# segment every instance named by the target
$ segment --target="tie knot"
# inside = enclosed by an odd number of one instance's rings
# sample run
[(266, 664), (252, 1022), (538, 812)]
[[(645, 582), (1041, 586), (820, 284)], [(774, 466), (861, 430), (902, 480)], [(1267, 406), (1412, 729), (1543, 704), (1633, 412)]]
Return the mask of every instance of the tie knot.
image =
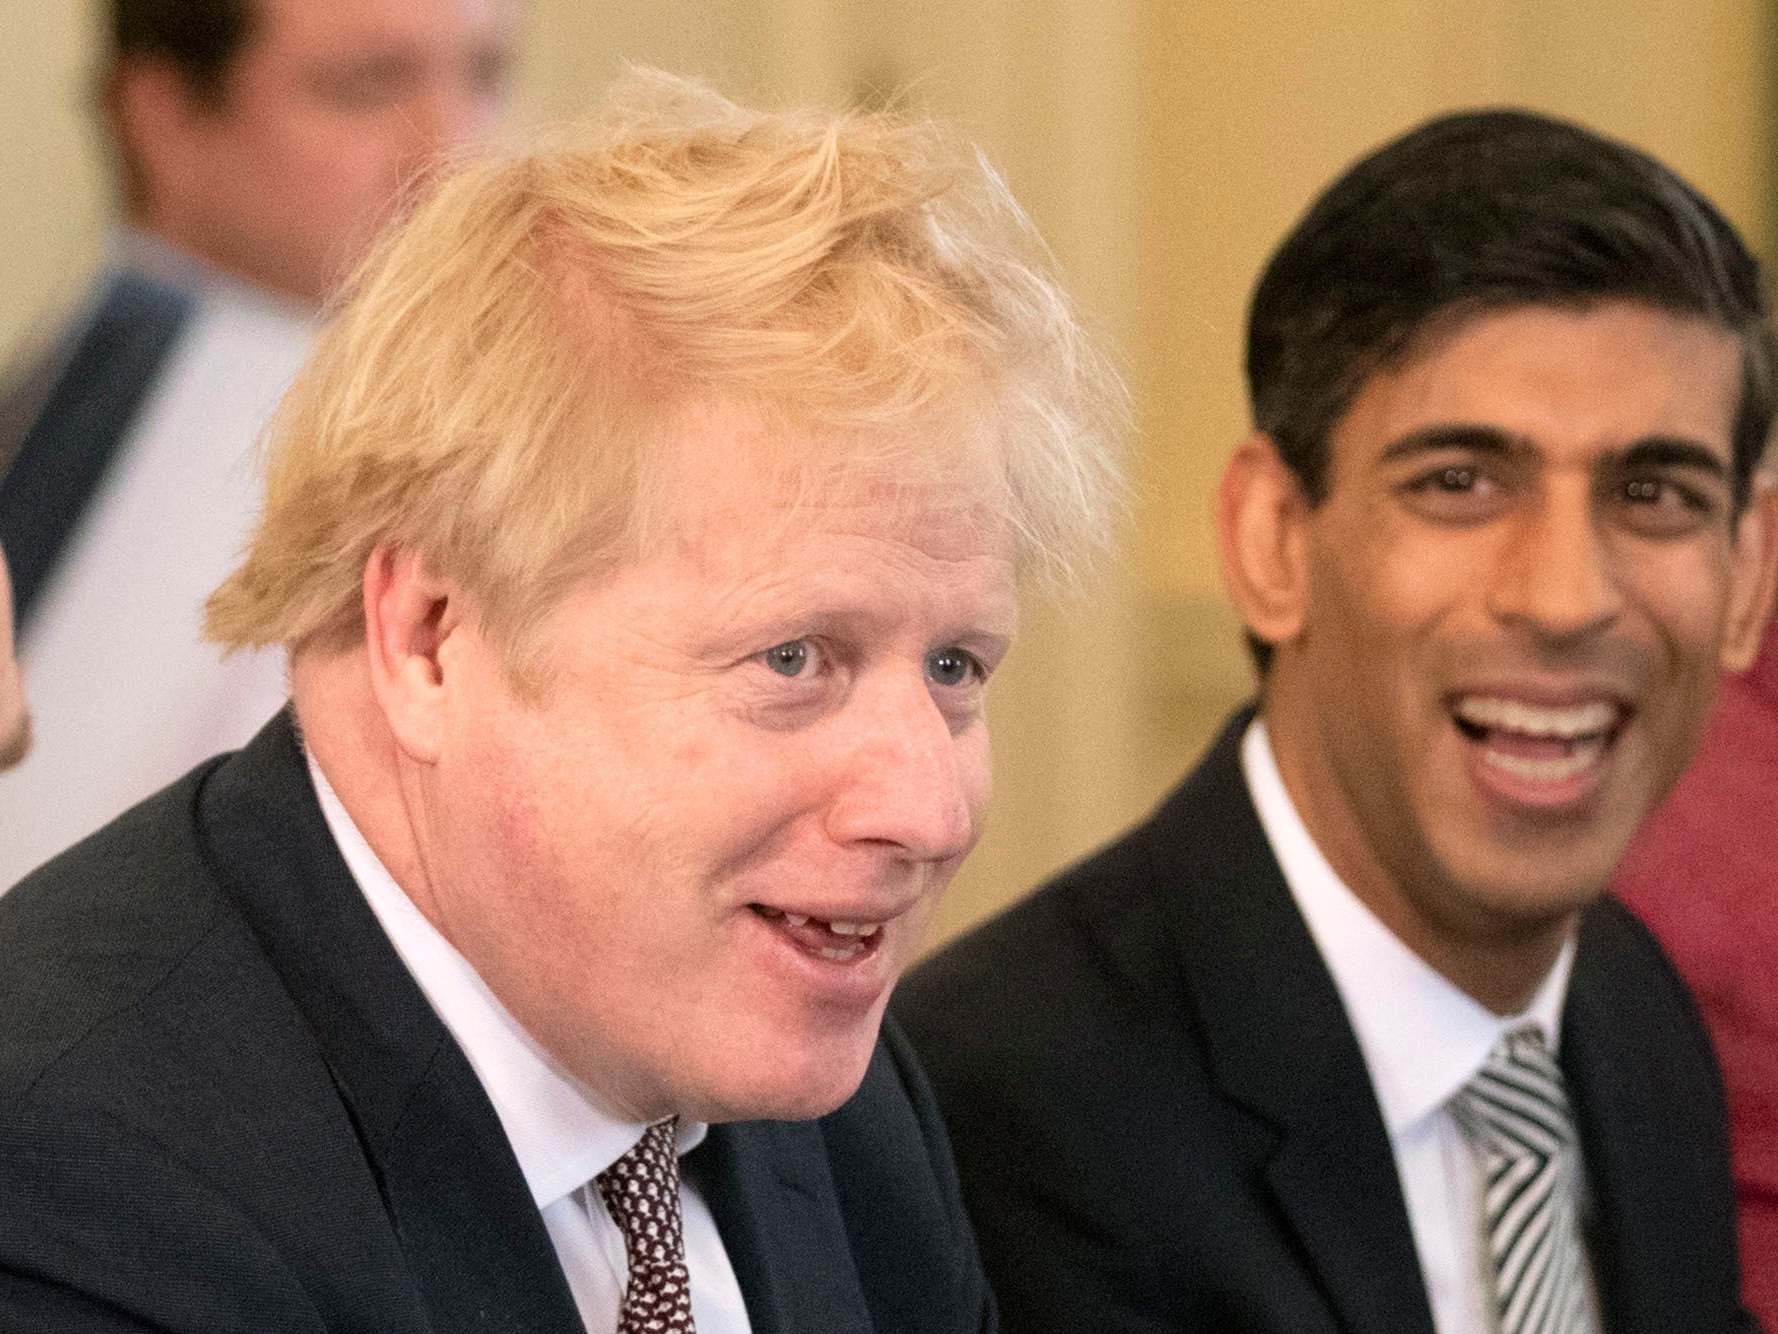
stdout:
[(690, 1294), (690, 1278), (683, 1246), (675, 1117), (649, 1126), (634, 1146), (596, 1178), (600, 1193), (624, 1237), (629, 1270), (620, 1312), (618, 1334), (695, 1334)]
[(1573, 1142), (1574, 1130), (1562, 1073), (1537, 1027), (1525, 1027), (1506, 1034), (1496, 1044), (1479, 1070), (1452, 1099), (1451, 1111), (1470, 1139), (1491, 1156), (1513, 1159), (1529, 1156), (1546, 1161), (1559, 1155)]
[(597, 1177), (598, 1188), (625, 1239), (633, 1264), (676, 1250), (681, 1246), (678, 1158), (676, 1147), (676, 1116), (649, 1126), (633, 1147)]

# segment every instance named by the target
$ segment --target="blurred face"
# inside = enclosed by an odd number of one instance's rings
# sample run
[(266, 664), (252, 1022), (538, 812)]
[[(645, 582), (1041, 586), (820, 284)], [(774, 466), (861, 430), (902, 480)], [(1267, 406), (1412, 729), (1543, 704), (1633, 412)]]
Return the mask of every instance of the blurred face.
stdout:
[(305, 300), (320, 301), (357, 258), (416, 171), (442, 149), (474, 138), (492, 125), (506, 92), (512, 10), (511, 0), (253, 0), (255, 24), (225, 86), (221, 108), (192, 107), (175, 121), (179, 143), (166, 149), (151, 187), (150, 225), (202, 258), (271, 289)]
[(1332, 434), (1330, 494), (1319, 508), (1292, 511), (1305, 579), (1299, 626), (1279, 645), (1266, 705), (1283, 772), (1312, 832), (1340, 874), (1412, 947), (1456, 977), (1478, 942), (1559, 937), (1577, 909), (1598, 894), (1636, 827), (1688, 760), (1722, 666), (1748, 652), (1749, 603), (1769, 594), (1768, 499), (1762, 496), (1736, 526), (1731, 513), (1731, 430), (1739, 393), (1739, 344), (1710, 325), (1626, 303), (1580, 313), (1529, 307), (1476, 318), (1401, 368), (1372, 378)]
[(28, 741), (28, 731), (21, 678), (14, 652), (12, 616), (12, 593), (4, 552), (0, 550), (0, 770), (21, 760)]
[(882, 489), (815, 483), (796, 498), (736, 442), (757, 438), (746, 416), (709, 410), (688, 423), (667, 494), (677, 496), (661, 551), (571, 592), (545, 629), (556, 673), (541, 703), (514, 697), (492, 646), (459, 628), (442, 657), (444, 679), (458, 679), (442, 755), (423, 780), (429, 912), (525, 1025), (617, 1107), (639, 1118), (673, 1110), (706, 1119), (817, 1116), (856, 1091), (892, 984), (915, 951), (933, 904), (976, 839), (990, 783), (983, 689), (1014, 633), (1012, 553), (985, 475), (893, 500)]

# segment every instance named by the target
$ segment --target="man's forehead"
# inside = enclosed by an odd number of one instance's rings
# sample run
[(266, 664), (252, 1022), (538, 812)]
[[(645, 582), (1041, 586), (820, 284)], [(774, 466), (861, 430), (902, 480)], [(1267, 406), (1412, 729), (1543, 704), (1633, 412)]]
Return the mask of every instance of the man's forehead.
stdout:
[(310, 56), (339, 57), (360, 55), (392, 44), (430, 46), (459, 30), (503, 39), (514, 16), (514, 0), (253, 0), (253, 37), (262, 46)]
[(1622, 301), (1580, 307), (1525, 305), (1474, 312), (1429, 331), (1404, 356), (1362, 382), (1333, 436), (1363, 436), (1384, 454), (1427, 443), (1459, 444), (1496, 436), (1500, 445), (1532, 449), (1563, 439), (1589, 437), (1604, 450), (1631, 449), (1642, 437), (1675, 437), (1697, 441), (1728, 460), (1741, 392), (1741, 344), (1736, 335), (1704, 319)]
[(727, 521), (736, 511), (791, 516), (818, 510), (843, 523), (849, 513), (865, 519), (942, 510), (1001, 509), (1006, 465), (994, 419), (982, 411), (941, 412), (900, 426), (863, 428), (809, 421), (772, 406), (716, 397), (689, 402), (667, 417), (652, 442), (643, 470), (655, 477), (653, 490), (670, 500), (680, 526)]

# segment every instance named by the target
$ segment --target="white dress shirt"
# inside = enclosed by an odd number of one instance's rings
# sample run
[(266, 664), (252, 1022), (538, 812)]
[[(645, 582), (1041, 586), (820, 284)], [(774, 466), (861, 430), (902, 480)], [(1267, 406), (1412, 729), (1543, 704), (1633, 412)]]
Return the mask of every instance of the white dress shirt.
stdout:
[[(647, 1128), (605, 1108), (592, 1090), (558, 1063), (510, 1014), (464, 957), (432, 926), (383, 867), (311, 757), (308, 765), (326, 821), (347, 865), (410, 973), (467, 1057), (495, 1109), (538, 1208), (588, 1334), (615, 1332), (628, 1268), (622, 1234), (607, 1209), (593, 1179), (630, 1149)], [(681, 1181), (683, 1229), (695, 1325), (700, 1334), (748, 1334), (750, 1327), (742, 1294), (706, 1201), (692, 1182)], [(681, 1157), (704, 1139), (706, 1125), (681, 1120), (676, 1136)]]
[(312, 322), (307, 312), (178, 258), (167, 247), (137, 236), (126, 240), (122, 257), (135, 268), (175, 280), (194, 297), (193, 309), (126, 430), (110, 467), (42, 594), (19, 652), (33, 721), (34, 748), (21, 765), (0, 777), (0, 892), (40, 863), (217, 752), (241, 746), (286, 700), (282, 650), (239, 653), (228, 658), (201, 637), (202, 604), (238, 561), (262, 500), (255, 446), (265, 424), (310, 347)]
[(1494, 1334), (1493, 1280), (1486, 1246), (1481, 1164), (1447, 1105), (1480, 1068), (1497, 1041), (1509, 1031), (1535, 1025), (1554, 1054), (1558, 1047), (1562, 1009), (1574, 955), (1572, 936), (1522, 1014), (1500, 1017), (1470, 997), (1409, 949), (1343, 883), (1309, 835), (1281, 779), (1263, 720), (1255, 719), (1243, 739), (1241, 758), (1247, 785), (1291, 893), (1331, 974), (1357, 1037), (1389, 1134), (1438, 1334)]

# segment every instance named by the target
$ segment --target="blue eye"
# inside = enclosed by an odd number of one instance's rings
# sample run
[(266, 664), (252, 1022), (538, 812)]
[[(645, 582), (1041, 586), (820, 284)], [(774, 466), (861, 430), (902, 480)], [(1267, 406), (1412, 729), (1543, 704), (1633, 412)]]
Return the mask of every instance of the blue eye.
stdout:
[(811, 660), (811, 648), (808, 640), (800, 639), (783, 643), (765, 651), (762, 657), (766, 665), (773, 671), (783, 676), (793, 678), (803, 675)]
[(932, 651), (926, 658), (926, 671), (930, 680), (939, 685), (948, 686), (960, 685), (972, 679), (978, 679), (983, 675), (978, 660), (965, 650), (953, 646)]

